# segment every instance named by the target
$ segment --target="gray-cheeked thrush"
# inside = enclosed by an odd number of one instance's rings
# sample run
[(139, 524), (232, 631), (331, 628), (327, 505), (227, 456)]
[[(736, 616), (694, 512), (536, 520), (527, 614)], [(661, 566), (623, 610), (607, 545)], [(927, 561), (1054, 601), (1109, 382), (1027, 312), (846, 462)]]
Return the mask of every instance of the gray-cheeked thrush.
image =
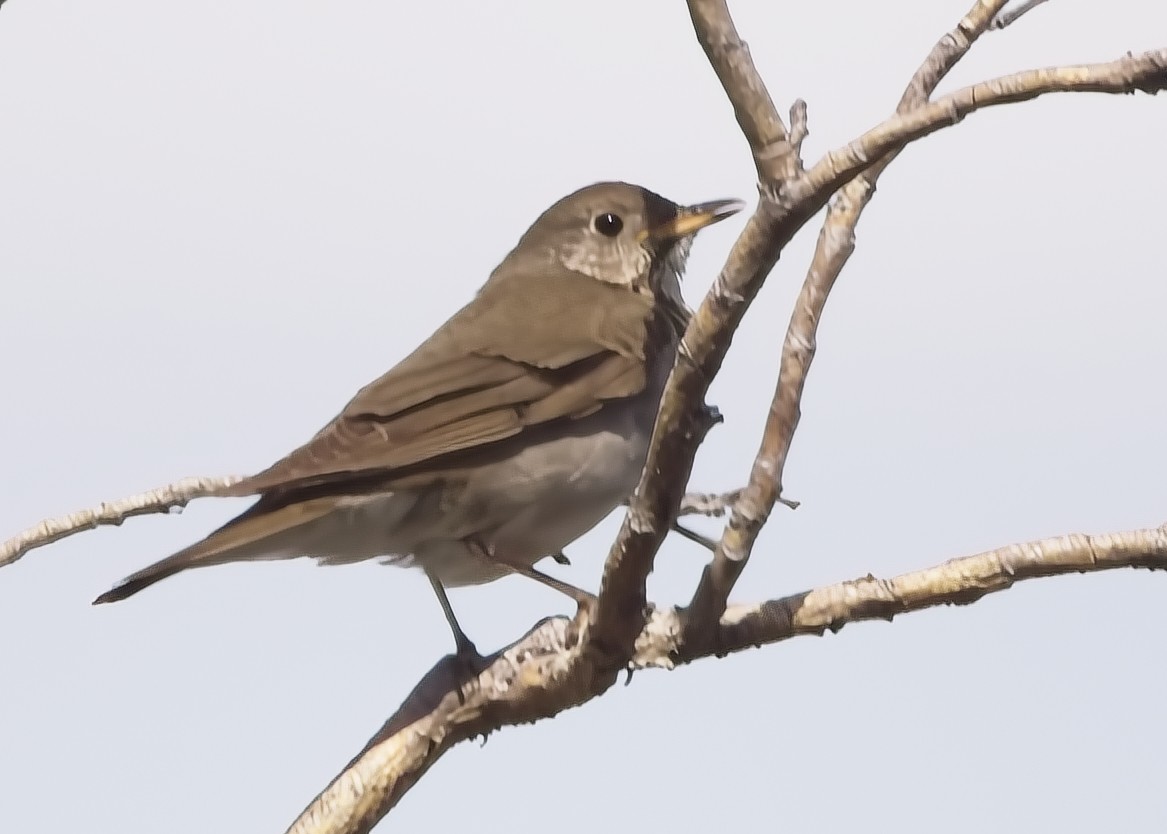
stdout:
[(238, 561), (312, 557), (327, 565), (372, 559), (424, 569), (442, 605), (460, 654), (474, 651), (453, 615), (444, 588), (485, 583), (510, 573), (526, 574), (581, 601), (590, 595), (533, 569), (541, 558), (557, 555), (629, 497), (639, 481), (663, 388), (689, 315), (678, 285), (696, 231), (740, 211), (744, 203), (730, 199), (682, 207), (641, 187), (612, 181), (588, 186), (558, 201), (535, 221), (473, 299), (403, 361), (357, 393), (340, 414), (305, 444), (267, 469), (215, 494), (259, 497), (252, 507), (197, 543), (130, 576), (94, 603), (118, 601), (182, 570)]

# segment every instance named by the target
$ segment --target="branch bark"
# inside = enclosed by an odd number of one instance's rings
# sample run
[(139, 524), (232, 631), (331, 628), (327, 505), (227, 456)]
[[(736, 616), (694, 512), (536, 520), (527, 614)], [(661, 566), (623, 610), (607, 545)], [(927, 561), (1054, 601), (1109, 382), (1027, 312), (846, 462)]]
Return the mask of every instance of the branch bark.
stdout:
[[(563, 617), (544, 620), (514, 644), (487, 659), (479, 675), (466, 680), (453, 656), (441, 659), (364, 748), (288, 829), (288, 834), (365, 834), (376, 824), (443, 753), (457, 742), (485, 735), (505, 725), (536, 722), (588, 700), (595, 690), (572, 670), (580, 647), (572, 642), (573, 623)], [(1008, 546), (884, 580), (870, 576), (752, 605), (732, 605), (719, 620), (717, 646), (719, 656), (800, 636), (837, 632), (848, 623), (870, 620), (890, 620), (897, 615), (942, 605), (965, 605), (1031, 578), (1126, 568), (1167, 569), (1167, 525), (1162, 527), (1095, 536), (1075, 534)], [(653, 611), (635, 643), (631, 669), (672, 668), (713, 654), (709, 648), (684, 644), (685, 613), (682, 608)]]
[[(817, 240), (815, 253), (795, 305), (782, 346), (779, 374), (759, 449), (746, 486), (737, 502), (710, 563), (704, 570), (692, 600), (686, 632), (687, 643), (717, 637), (712, 627), (725, 611), (730, 593), (748, 562), (753, 546), (782, 492), (784, 467), (801, 415), (801, 399), (817, 347), (817, 331), (829, 294), (854, 249), (855, 229), (862, 212), (874, 194), (877, 179), (899, 152), (893, 151), (845, 185), (830, 206)], [(985, 31), (1009, 0), (978, 0), (955, 28), (938, 41), (908, 83), (896, 111), (902, 114), (926, 101), (938, 85)]]
[(1053, 93), (1086, 93), (1131, 94), (1137, 92), (1156, 94), (1167, 88), (1167, 48), (1126, 55), (1112, 62), (1034, 69), (1000, 77), (970, 86), (885, 120), (846, 145), (827, 154), (791, 186), (784, 201), (796, 205), (807, 199), (816, 200), (825, 191), (828, 196), (853, 177), (872, 167), (882, 157), (943, 128), (956, 124), (972, 113), (985, 108), (1020, 102)]
[(164, 513), (182, 508), (192, 500), (209, 495), (239, 481), (239, 477), (219, 478), (186, 478), (163, 487), (110, 502), (104, 502), (93, 508), (46, 520), (35, 526), (0, 544), (0, 567), (11, 564), (33, 549), (47, 545), (72, 535), (101, 526), (120, 526), (127, 518), (138, 515)]

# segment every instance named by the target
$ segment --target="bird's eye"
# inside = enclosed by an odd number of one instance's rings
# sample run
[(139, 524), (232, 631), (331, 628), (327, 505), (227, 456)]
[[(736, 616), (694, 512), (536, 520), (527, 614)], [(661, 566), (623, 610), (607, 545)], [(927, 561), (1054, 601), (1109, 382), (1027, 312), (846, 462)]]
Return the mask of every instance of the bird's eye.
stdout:
[(596, 216), (593, 222), (594, 227), (596, 231), (608, 237), (614, 237), (618, 235), (623, 227), (623, 221), (618, 215), (611, 213), (604, 213)]

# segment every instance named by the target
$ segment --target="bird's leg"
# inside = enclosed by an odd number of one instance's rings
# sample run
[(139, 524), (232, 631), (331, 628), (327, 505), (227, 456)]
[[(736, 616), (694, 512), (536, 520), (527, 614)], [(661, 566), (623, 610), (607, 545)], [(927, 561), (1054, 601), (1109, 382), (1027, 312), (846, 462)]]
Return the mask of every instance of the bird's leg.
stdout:
[(569, 566), (572, 564), (566, 554), (561, 551), (550, 556), (558, 565)]
[(528, 565), (509, 561), (501, 557), (478, 541), (469, 538), (466, 542), (469, 549), (478, 557), (498, 565), (520, 575), (525, 576), (572, 598), (580, 609), (590, 610), (594, 605), (597, 599), (595, 595), (539, 571)]
[(469, 660), (479, 660), (481, 656), (473, 642), (467, 636), (457, 621), (445, 590), (439, 579), (429, 571), (425, 571), (454, 637), (456, 648), (456, 654), (459, 658)]
[(675, 520), (671, 527), (672, 531), (691, 541), (703, 546), (712, 552), (716, 551), (717, 545), (716, 541), (684, 526)]
[(580, 608), (589, 609), (594, 605), (597, 599), (595, 595), (577, 587), (525, 565), (517, 565), (496, 559), (499, 564), (518, 574), (528, 577), (572, 598)]

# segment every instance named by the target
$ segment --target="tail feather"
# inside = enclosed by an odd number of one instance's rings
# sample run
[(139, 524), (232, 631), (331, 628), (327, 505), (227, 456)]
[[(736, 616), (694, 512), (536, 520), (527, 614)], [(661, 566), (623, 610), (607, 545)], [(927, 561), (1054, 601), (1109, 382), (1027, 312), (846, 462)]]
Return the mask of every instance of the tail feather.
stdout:
[(123, 600), (162, 580), (188, 569), (251, 559), (289, 558), (299, 554), (290, 549), (291, 541), (287, 534), (326, 515), (335, 508), (336, 500), (323, 498), (293, 504), (271, 511), (249, 510), (209, 535), (205, 539), (127, 577), (110, 590), (97, 597), (92, 604), (97, 605)]
[(94, 599), (92, 604), (97, 605), (123, 600), (156, 583), (194, 565), (190, 563), (186, 552), (182, 551), (173, 555), (127, 577), (120, 582), (113, 588)]

